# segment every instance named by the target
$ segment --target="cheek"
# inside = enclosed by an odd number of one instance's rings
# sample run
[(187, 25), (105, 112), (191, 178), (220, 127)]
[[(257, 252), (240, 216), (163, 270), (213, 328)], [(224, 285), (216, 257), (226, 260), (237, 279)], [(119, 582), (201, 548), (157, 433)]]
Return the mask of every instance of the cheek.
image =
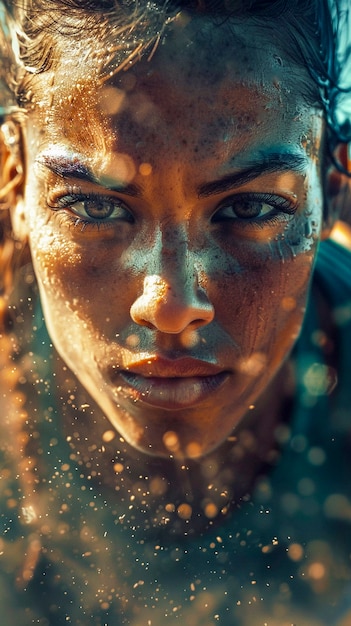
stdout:
[(222, 328), (240, 345), (242, 353), (246, 355), (259, 352), (272, 358), (275, 353), (282, 355), (291, 348), (299, 332), (304, 314), (315, 253), (315, 245), (307, 252), (301, 252), (294, 256), (289, 245), (284, 252), (282, 246), (275, 241), (267, 245), (255, 243), (243, 245), (241, 252), (236, 250), (235, 261), (229, 253), (223, 258), (217, 271), (212, 274), (210, 282), (210, 297), (215, 304), (216, 318)]
[(122, 270), (117, 251), (107, 243), (99, 245), (93, 242), (90, 246), (81, 246), (47, 227), (41, 237), (32, 236), (31, 243), (33, 262), (40, 289), (41, 298), (48, 323), (55, 332), (66, 331), (68, 323), (80, 333), (90, 333), (95, 336), (109, 335), (113, 330), (130, 321), (129, 311), (132, 301), (131, 293), (135, 280), (130, 271)]

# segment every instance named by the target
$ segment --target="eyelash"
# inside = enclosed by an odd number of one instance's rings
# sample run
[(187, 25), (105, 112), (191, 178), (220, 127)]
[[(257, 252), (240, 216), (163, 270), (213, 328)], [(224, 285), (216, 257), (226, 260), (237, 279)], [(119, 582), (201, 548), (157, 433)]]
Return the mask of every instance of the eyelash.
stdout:
[[(57, 198), (56, 193), (54, 201), (52, 198), (47, 201), (47, 206), (52, 210), (60, 213), (61, 218), (68, 219), (76, 227), (80, 226), (83, 232), (88, 227), (101, 229), (101, 227), (106, 228), (113, 226), (116, 222), (121, 221), (132, 223), (134, 221), (131, 212), (123, 202), (116, 198), (94, 193), (83, 193), (76, 189), (68, 189), (65, 194)], [(74, 205), (81, 202), (83, 206), (92, 203), (103, 205), (111, 205), (111, 215), (114, 210), (119, 208), (125, 214), (118, 217), (111, 218), (110, 215), (105, 217), (95, 218), (91, 216), (90, 218), (85, 218), (78, 213), (74, 211)], [(72, 213), (64, 212), (64, 209), (71, 209)], [(83, 209), (87, 212), (87, 208)]]
[[(216, 210), (212, 218), (213, 223), (224, 221), (239, 222), (241, 227), (262, 228), (268, 224), (274, 225), (282, 222), (282, 214), (291, 216), (295, 214), (298, 208), (299, 204), (296, 199), (295, 201), (274, 194), (266, 193), (245, 193), (237, 194), (225, 200)], [(261, 210), (258, 215), (252, 216), (248, 215), (244, 217), (235, 215), (234, 206), (241, 202), (248, 205), (251, 201), (262, 205), (266, 204), (271, 207), (270, 211), (264, 216), (260, 216)], [(233, 209), (233, 216), (228, 216), (222, 215), (224, 209)]]
[[(80, 227), (82, 232), (88, 228), (111, 228), (117, 222), (125, 221), (132, 224), (134, 220), (130, 211), (123, 202), (115, 198), (95, 193), (83, 193), (75, 188), (68, 188), (65, 194), (53, 200), (49, 199), (47, 204), (50, 209), (60, 213), (61, 218), (69, 220), (74, 227)], [(298, 202), (271, 193), (251, 193), (236, 194), (222, 202), (216, 210), (211, 219), (212, 223), (227, 222), (240, 223), (240, 227), (249, 228), (263, 228), (268, 225), (275, 225), (281, 223), (283, 215), (294, 215), (298, 208)], [(85, 218), (74, 212), (73, 206), (79, 202), (83, 204), (93, 203), (111, 205), (112, 211), (119, 208), (124, 212), (124, 216), (110, 218), (110, 216), (97, 218)], [(251, 203), (266, 204), (272, 208), (266, 215), (260, 216), (261, 210), (258, 215), (245, 217), (235, 215), (234, 206), (240, 202), (247, 205)], [(224, 209), (233, 210), (233, 215), (222, 215)], [(65, 209), (71, 209), (72, 213), (67, 212), (61, 213)]]

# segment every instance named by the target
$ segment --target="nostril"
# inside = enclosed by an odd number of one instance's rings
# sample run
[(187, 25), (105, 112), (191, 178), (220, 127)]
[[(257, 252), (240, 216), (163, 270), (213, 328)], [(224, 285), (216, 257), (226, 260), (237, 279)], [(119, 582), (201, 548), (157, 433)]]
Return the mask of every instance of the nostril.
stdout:
[(143, 326), (152, 330), (154, 330), (156, 328), (154, 324), (152, 322), (142, 319), (141, 318), (138, 322), (139, 325)]
[(193, 320), (189, 325), (190, 329), (196, 329), (201, 327), (204, 326), (209, 323), (210, 320), (208, 319), (195, 319), (197, 320)]

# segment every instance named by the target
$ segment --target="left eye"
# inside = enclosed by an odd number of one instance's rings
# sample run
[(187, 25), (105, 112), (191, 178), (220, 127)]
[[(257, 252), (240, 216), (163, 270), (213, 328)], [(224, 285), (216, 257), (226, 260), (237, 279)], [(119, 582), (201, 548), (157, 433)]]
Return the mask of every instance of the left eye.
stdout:
[(264, 218), (272, 217), (276, 215), (280, 212), (288, 214), (294, 214), (298, 206), (282, 196), (277, 196), (269, 194), (238, 194), (225, 201), (219, 208), (213, 216), (212, 221), (231, 220), (235, 219), (248, 220), (264, 220)]

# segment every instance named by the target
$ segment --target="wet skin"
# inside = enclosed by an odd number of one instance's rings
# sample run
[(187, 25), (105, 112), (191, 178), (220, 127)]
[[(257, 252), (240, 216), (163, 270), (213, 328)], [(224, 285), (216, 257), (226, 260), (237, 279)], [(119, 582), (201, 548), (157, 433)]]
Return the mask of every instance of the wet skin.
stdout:
[(257, 32), (242, 27), (211, 29), (205, 40), (196, 34), (206, 21), (198, 19), (181, 29), (175, 25), (150, 61), (140, 60), (132, 69), (100, 82), (89, 60), (82, 61), (71, 48), (61, 59), (49, 88), (47, 76), (36, 77), (36, 98), (26, 128), (28, 178), (23, 202), (18, 202), (17, 213), (24, 217), (47, 325), (56, 349), (116, 429), (131, 446), (153, 456), (199, 457), (219, 447), (245, 416), (289, 354), (301, 327), (316, 249), (322, 226), (321, 143), (323, 135), (322, 115), (304, 100), (299, 82), (308, 78), (305, 69), (292, 65), (285, 52)]

